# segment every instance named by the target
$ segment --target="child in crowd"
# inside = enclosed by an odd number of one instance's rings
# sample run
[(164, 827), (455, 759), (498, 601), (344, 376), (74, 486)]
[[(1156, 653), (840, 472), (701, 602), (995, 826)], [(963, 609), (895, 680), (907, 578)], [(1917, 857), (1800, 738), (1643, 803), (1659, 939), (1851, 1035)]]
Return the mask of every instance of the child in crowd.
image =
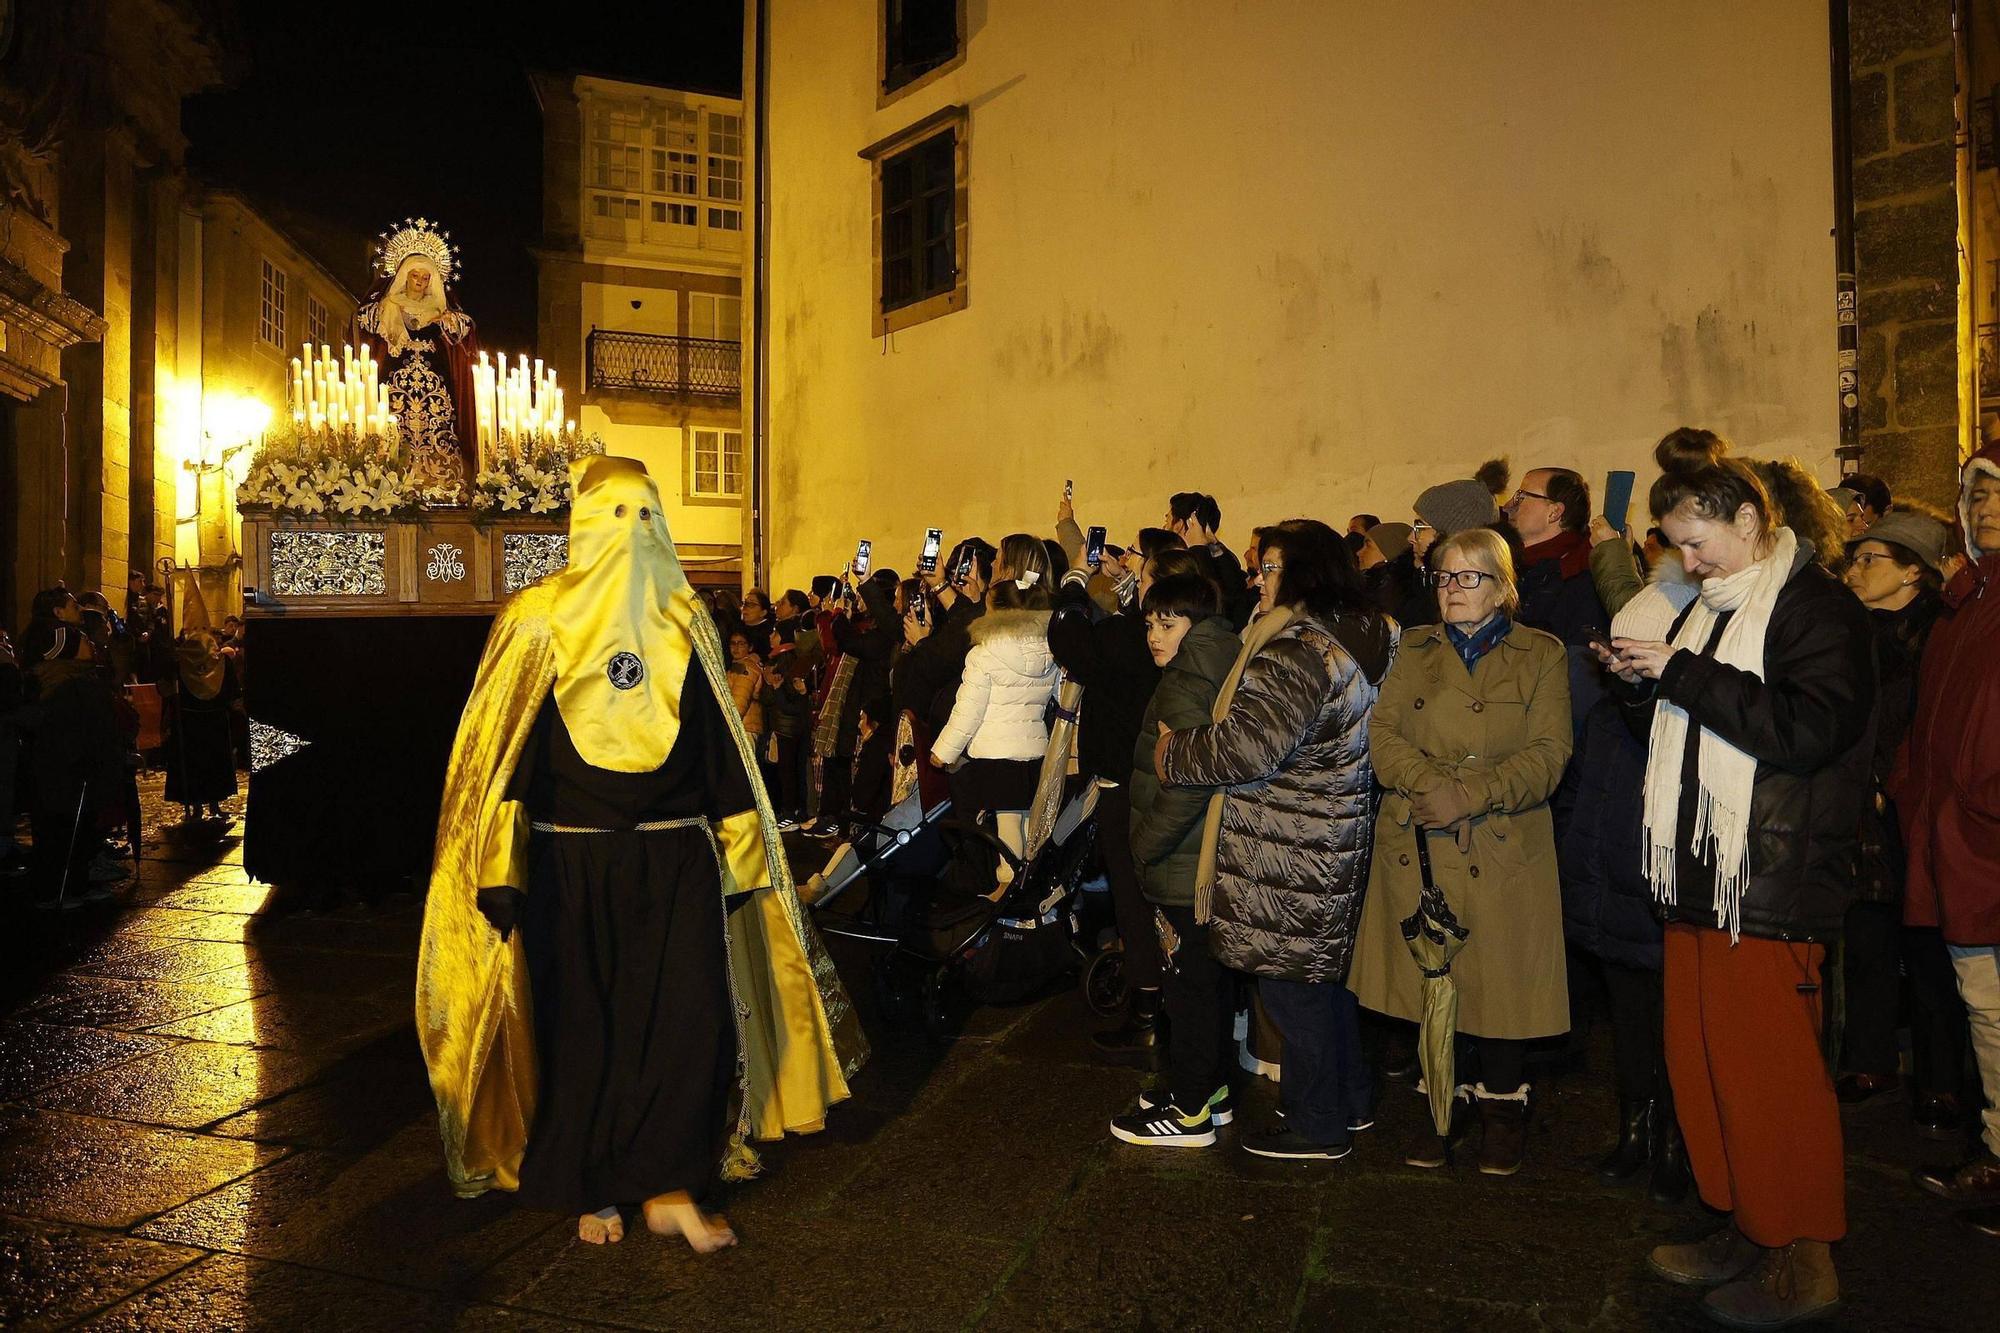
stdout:
[(1161, 732), (1209, 725), (1217, 696), (1242, 647), (1215, 582), (1199, 573), (1183, 572), (1158, 577), (1147, 590), (1142, 605), (1149, 651), (1164, 673), (1145, 715), (1134, 752), (1131, 785), (1131, 847), (1146, 898), (1154, 905), (1167, 965), (1163, 987), (1168, 1026), (1166, 1078), (1160, 1088), (1142, 1095), (1133, 1110), (1112, 1120), (1111, 1131), (1120, 1141), (1150, 1146), (1197, 1147), (1215, 1143), (1215, 1127), (1233, 1119), (1233, 1104), (1225, 1073), (1232, 1007), (1227, 974), (1209, 950), (1207, 921), (1196, 919), (1196, 883), (1211, 789), (1162, 786), (1154, 770), (1154, 746)]

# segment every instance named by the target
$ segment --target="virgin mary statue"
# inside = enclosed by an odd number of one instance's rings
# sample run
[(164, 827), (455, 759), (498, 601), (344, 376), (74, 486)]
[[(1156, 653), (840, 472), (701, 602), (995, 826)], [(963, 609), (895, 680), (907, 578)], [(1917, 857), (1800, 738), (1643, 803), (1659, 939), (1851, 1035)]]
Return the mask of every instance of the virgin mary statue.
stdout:
[(403, 451), (414, 478), (432, 502), (452, 503), (461, 500), (478, 467), (471, 367), (477, 356), (476, 326), (449, 294), (457, 276), (457, 250), (433, 224), (422, 218), (409, 220), (382, 238), (375, 286), (355, 315), (356, 341), (368, 345), (384, 366), (390, 411), (397, 419)]

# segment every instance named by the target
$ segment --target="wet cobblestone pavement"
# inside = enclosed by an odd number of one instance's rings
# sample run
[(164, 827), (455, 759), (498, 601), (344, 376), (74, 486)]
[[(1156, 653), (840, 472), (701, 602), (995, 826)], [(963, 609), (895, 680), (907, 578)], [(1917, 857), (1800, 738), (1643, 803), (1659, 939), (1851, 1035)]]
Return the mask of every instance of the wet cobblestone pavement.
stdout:
[[(1214, 1150), (1145, 1150), (1112, 1143), (1103, 1123), (1140, 1089), (1142, 1076), (1088, 1059), (1089, 1017), (1073, 988), (1027, 1006), (972, 1013), (957, 1038), (940, 1044), (879, 1021), (861, 959), (842, 956), (877, 1052), (825, 1134), (771, 1148), (764, 1178), (733, 1190), (724, 1204), (745, 1243), (708, 1260), (642, 1231), (605, 1249), (577, 1242), (572, 1219), (518, 1209), (504, 1196), (457, 1200), (447, 1188), (410, 1007), (420, 903), (409, 896), (295, 912), (240, 874), (240, 823), (184, 837), (168, 826), (116, 903), (58, 916), (9, 902), (0, 926), (0, 1327), (12, 1329), (1076, 1329), (1695, 1328), (1691, 1294), (1647, 1275), (1646, 1248), (1706, 1229), (1698, 1208), (1671, 1210), (1597, 1187), (1588, 1170), (1612, 1122), (1607, 1051), (1593, 1049), (1594, 1072), (1545, 1080), (1524, 1171), (1510, 1179), (1405, 1170), (1394, 1152), (1421, 1112), (1415, 1095), (1394, 1086), (1352, 1158), (1311, 1169), (1252, 1162), (1227, 1130)], [(1954, 1330), (1990, 1326), (2000, 1303), (2000, 1246), (1964, 1228), (1907, 1182), (1910, 1166), (1954, 1158), (1954, 1147), (1918, 1141), (1895, 1097), (1849, 1116), (1851, 1238), (1837, 1249), (1846, 1303), (1829, 1328)], [(1271, 1089), (1258, 1083), (1239, 1122), (1257, 1123)]]

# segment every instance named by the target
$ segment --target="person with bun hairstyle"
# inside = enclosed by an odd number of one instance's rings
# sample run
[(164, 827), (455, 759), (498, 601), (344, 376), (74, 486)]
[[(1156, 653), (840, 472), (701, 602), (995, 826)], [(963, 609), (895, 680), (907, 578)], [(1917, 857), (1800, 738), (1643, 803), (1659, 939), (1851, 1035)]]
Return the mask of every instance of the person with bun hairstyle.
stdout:
[(1759, 475), (1712, 432), (1683, 426), (1660, 440), (1650, 510), (1702, 587), (1662, 642), (1617, 637), (1599, 654), (1650, 735), (1644, 789), (1645, 863), (1652, 894), (1664, 913), (1665, 1048), (1676, 1110), (1701, 1199), (1729, 1220), (1706, 1240), (1654, 1248), (1650, 1266), (1670, 1281), (1711, 1287), (1703, 1312), (1727, 1326), (1768, 1329), (1816, 1318), (1838, 1303), (1838, 1283), (1829, 1247), (1846, 1232), (1841, 1125), (1833, 1085), (1821, 1048), (1826, 942), (1839, 933), (1853, 892), (1853, 861), (1868, 778), (1875, 681), (1872, 634), (1863, 608), (1790, 526)]

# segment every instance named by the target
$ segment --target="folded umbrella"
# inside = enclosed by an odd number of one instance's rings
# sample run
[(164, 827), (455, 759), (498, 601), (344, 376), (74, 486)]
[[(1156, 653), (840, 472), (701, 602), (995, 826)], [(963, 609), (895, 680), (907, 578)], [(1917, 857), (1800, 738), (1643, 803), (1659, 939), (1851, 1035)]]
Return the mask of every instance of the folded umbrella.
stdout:
[(1062, 808), (1071, 763), (1083, 686), (1065, 676), (1058, 692), (1055, 715), (1050, 730), (1050, 739), (1042, 761), (1034, 803), (1030, 811), (1023, 860), (1030, 861), (1050, 837)]
[(1434, 1122), (1439, 1135), (1449, 1135), (1455, 1090), (1455, 1047), (1458, 1001), (1456, 983), (1451, 974), (1451, 961), (1468, 940), (1469, 931), (1460, 924), (1435, 884), (1428, 849), (1428, 831), (1421, 825), (1414, 826), (1422, 885), (1418, 909), (1400, 923), (1400, 930), (1423, 974), (1419, 1029), (1419, 1054)]

